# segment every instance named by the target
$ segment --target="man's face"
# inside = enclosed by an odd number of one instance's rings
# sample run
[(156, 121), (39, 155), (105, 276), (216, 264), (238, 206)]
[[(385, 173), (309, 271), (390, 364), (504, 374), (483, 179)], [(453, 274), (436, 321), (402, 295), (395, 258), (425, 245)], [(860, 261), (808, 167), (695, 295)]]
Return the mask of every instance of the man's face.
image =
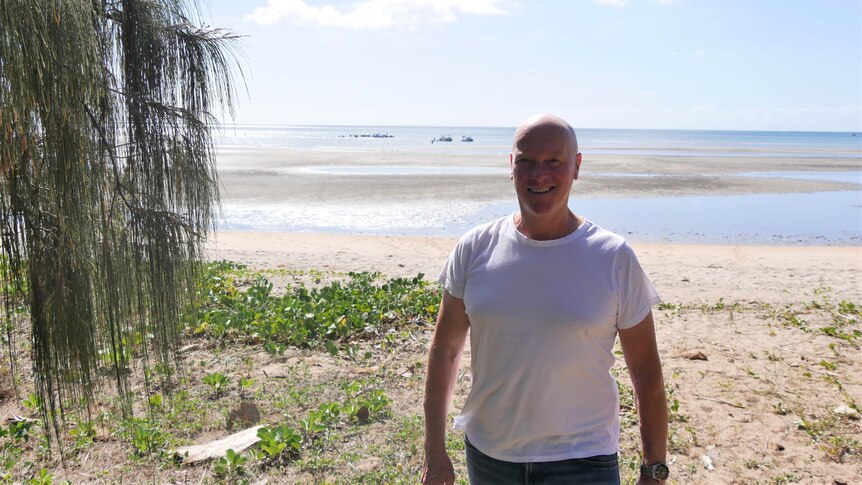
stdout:
[(577, 179), (582, 154), (576, 152), (573, 136), (565, 127), (551, 124), (535, 126), (517, 134), (510, 158), (511, 174), (519, 201), (522, 216), (568, 215), (568, 199), (573, 181)]

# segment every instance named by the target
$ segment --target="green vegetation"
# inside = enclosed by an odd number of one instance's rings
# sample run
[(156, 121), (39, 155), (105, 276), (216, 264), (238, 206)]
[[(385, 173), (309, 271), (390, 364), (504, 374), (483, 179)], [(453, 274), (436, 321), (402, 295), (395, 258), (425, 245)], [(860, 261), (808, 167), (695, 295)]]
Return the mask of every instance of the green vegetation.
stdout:
[(220, 397), (226, 389), (231, 379), (220, 372), (213, 372), (215, 373), (208, 374), (203, 378), (203, 382), (208, 385), (211, 389), (214, 397)]
[(727, 304), (722, 296), (715, 304), (706, 304), (702, 305), (701, 310), (705, 313), (715, 313), (727, 310), (729, 311), (732, 319), (733, 312), (741, 310), (741, 303), (735, 302), (732, 304)]
[[(842, 341), (853, 344), (862, 336), (862, 329), (860, 329), (860, 316), (862, 316), (862, 305), (842, 300), (837, 303), (831, 300), (826, 291), (814, 292), (821, 296), (821, 300), (813, 300), (804, 304), (801, 309), (789, 304), (779, 309), (769, 309), (767, 314), (763, 318), (776, 321), (785, 327), (796, 328), (806, 333), (818, 332)], [(806, 315), (819, 315), (824, 313), (828, 315), (828, 320), (823, 320), (815, 324), (807, 319)]]
[(263, 453), (263, 463), (267, 465), (269, 464), (276, 463), (285, 458), (295, 458), (299, 453), (301, 449), (302, 437), (297, 431), (285, 424), (271, 429), (264, 427), (258, 430), (257, 435), (261, 440), (257, 445), (258, 449)]
[[(424, 325), (436, 316), (440, 297), (435, 286), (429, 286), (421, 274), (412, 279), (396, 278), (379, 283), (380, 273), (349, 273), (345, 282), (335, 281), (318, 288), (308, 288), (303, 285), (289, 288), (281, 297), (272, 294), (273, 285), (260, 273), (249, 274), (243, 266), (225, 262), (211, 264), (205, 272), (198, 289), (202, 304), (197, 311), (190, 312), (183, 319), (191, 333), (219, 340), (237, 339), (262, 343), (266, 350), (273, 353), (281, 353), (289, 346), (324, 348), (333, 353), (339, 353), (338, 343), (351, 338), (388, 336), (390, 332), (409, 325)], [(347, 346), (348, 351), (355, 355), (357, 351), (355, 347)], [(249, 285), (243, 289), (237, 288), (241, 282)]]
[(38, 474), (29, 480), (27, 481), (28, 485), (51, 485), (53, 482), (53, 475), (49, 473), (48, 469), (41, 468)]
[[(420, 278), (386, 279), (375, 273), (259, 272), (234, 263), (218, 262), (205, 266), (194, 288), (200, 307), (189, 306), (181, 317), (185, 365), (170, 387), (160, 387), (170, 369), (159, 366), (144, 370), (132, 364), (125, 370), (139, 383), (145, 378), (157, 384), (140, 390), (143, 403), (136, 409), (137, 417), (124, 417), (122, 397), (106, 393), (94, 414), (66, 419), (62, 443), (67, 463), (74, 469), (114, 443), (110, 471), (102, 463), (86, 480), (140, 481), (142, 470), (151, 482), (191, 481), (209, 483), (414, 483), (424, 459), (421, 401), (425, 357), (439, 298), (439, 287)], [(658, 325), (697, 317), (719, 322), (750, 323), (777, 331), (780, 337), (761, 347), (748, 345), (736, 352), (729, 348), (736, 342), (719, 342), (703, 349), (710, 360), (737, 359), (736, 373), (712, 371), (709, 365), (677, 366), (675, 353), (663, 354), (667, 396), (670, 422), (668, 447), (681, 481), (697, 482), (705, 476), (698, 458), (706, 446), (720, 444), (720, 426), (711, 418), (744, 412), (765, 412), (786, 421), (786, 429), (808, 444), (807, 454), (831, 464), (855, 463), (861, 451), (854, 428), (859, 407), (852, 395), (857, 341), (832, 338), (820, 329), (841, 321), (845, 332), (859, 328), (858, 305), (835, 303), (824, 297), (813, 303), (781, 306), (779, 311), (759, 302), (667, 304), (657, 318)], [(44, 447), (46, 431), (41, 421), (23, 420), (0, 427), (0, 483), (46, 483), (62, 476)], [(241, 401), (252, 402), (260, 413), (259, 442), (242, 453), (233, 451), (206, 466), (180, 467), (174, 452), (178, 447), (220, 438), (237, 429), (235, 411)], [(623, 484), (637, 483), (640, 443), (634, 397), (619, 347), (614, 371), (620, 396), (621, 446), (620, 464)], [(793, 469), (779, 476), (776, 459), (767, 454), (736, 464), (760, 482), (790, 483), (811, 478), (807, 472)], [(449, 433), (446, 441), (461, 482), (465, 483), (462, 433)], [(803, 376), (820, 391), (816, 410), (786, 383)], [(787, 337), (818, 339), (818, 353), (801, 355), (782, 341)], [(134, 335), (125, 348), (133, 362), (149, 347)], [(37, 394), (22, 395), (19, 408), (33, 414), (40, 404)], [(805, 321), (808, 331), (797, 325), (780, 323), (784, 315)], [(710, 407), (715, 414), (706, 420), (701, 412)], [(113, 371), (109, 358), (100, 369)], [(456, 394), (456, 404), (463, 404), (464, 394)], [(704, 383), (694, 390), (692, 380)]]
[(837, 418), (830, 416), (819, 418), (812, 416), (798, 415), (797, 428), (806, 432), (820, 449), (832, 460), (838, 463), (842, 462), (845, 455), (858, 453), (861, 449), (858, 441), (838, 433), (839, 423)]
[(658, 306), (659, 310), (665, 311), (668, 316), (677, 316), (682, 314), (684, 310), (683, 305), (679, 303), (661, 302)]
[[(211, 475), (218, 481), (237, 483), (296, 463), (304, 470), (322, 473), (330, 470), (344, 440), (353, 440), (364, 433), (360, 429), (381, 424), (391, 417), (390, 400), (380, 378), (372, 376), (335, 381), (317, 381), (306, 366), (293, 367), (286, 388), (261, 385), (249, 375), (256, 360), (243, 356), (240, 366), (221, 366), (214, 372), (208, 361), (190, 362), (189, 374), (179, 379), (170, 392), (149, 392), (146, 398), (146, 417), (123, 417), (121, 396), (111, 398), (107, 408), (94, 419), (68, 420), (62, 445), (66, 458), (74, 458), (106, 438), (121, 441), (129, 459), (146, 467), (148, 463), (170, 468), (173, 463), (172, 451), (203, 431), (222, 429), (229, 409), (237, 397), (267, 406), (285, 419), (259, 429), (260, 441), (249, 454), (232, 453), (212, 463)], [(298, 283), (275, 296), (266, 275), (229, 262), (208, 264), (195, 286), (201, 306), (189, 306), (182, 318), (186, 337), (214, 342), (215, 358), (241, 344), (246, 355), (256, 347), (275, 357), (288, 351), (320, 351), (334, 345), (333, 357), (343, 362), (369, 363), (403, 345), (410, 333), (427, 327), (437, 313), (439, 288), (422, 280), (422, 275), (409, 279), (400, 278), (385, 280), (375, 273), (327, 274), (315, 272), (313, 289)], [(0, 429), (3, 471), (0, 481), (51, 480), (51, 475), (39, 475), (32, 462), (21, 461), (32, 453), (34, 432), (40, 443), (48, 433), (37, 421), (22, 419)], [(404, 476), (403, 464), (394, 463), (364, 479), (373, 482), (377, 476)], [(39, 395), (32, 393), (20, 402), (33, 412), (39, 407)], [(148, 379), (158, 380), (165, 367), (141, 370)], [(133, 359), (145, 346), (140, 340), (125, 348)], [(415, 460), (421, 457), (421, 434), (414, 439)], [(410, 369), (421, 369), (422, 364), (414, 362)], [(102, 364), (109, 369), (111, 358)], [(393, 441), (387, 448), (400, 446)]]
[[(27, 343), (32, 345), (33, 388), (40, 398), (41, 416), (59, 431), (66, 413), (92, 407), (104, 364), (112, 364), (115, 389), (129, 401), (138, 396), (130, 392), (125, 370), (135, 357), (144, 368), (156, 363), (174, 367), (179, 311), (188, 302), (208, 229), (213, 225), (218, 193), (210, 129), (218, 125), (215, 116), (232, 109), (234, 60), (238, 37), (228, 31), (201, 25), (195, 2), (177, 0), (71, 1), (0, 1), (0, 172), (0, 297), (3, 301), (3, 339), (11, 354), (13, 329), (29, 327)], [(139, 356), (125, 351), (132, 344), (144, 350)], [(26, 318), (19, 318), (24, 305), (28, 307)]]
[(213, 469), (216, 476), (221, 479), (229, 483), (237, 483), (246, 473), (244, 465), (249, 459), (237, 453), (232, 449), (228, 449), (225, 456), (215, 461)]
[(837, 306), (830, 307), (833, 324), (822, 328), (821, 331), (829, 336), (849, 342), (854, 342), (862, 336), (862, 330), (858, 329), (859, 319), (862, 314), (862, 306), (842, 300)]
[(771, 479), (771, 483), (775, 485), (783, 485), (787, 484), (796, 483), (799, 481), (798, 477), (792, 472), (787, 472), (776, 476)]
[(794, 327), (799, 329), (806, 333), (810, 333), (811, 331), (807, 321), (800, 317), (800, 313), (794, 310), (792, 306), (788, 305), (783, 308), (784, 309), (774, 311), (772, 317), (779, 321), (783, 325), (789, 327)]

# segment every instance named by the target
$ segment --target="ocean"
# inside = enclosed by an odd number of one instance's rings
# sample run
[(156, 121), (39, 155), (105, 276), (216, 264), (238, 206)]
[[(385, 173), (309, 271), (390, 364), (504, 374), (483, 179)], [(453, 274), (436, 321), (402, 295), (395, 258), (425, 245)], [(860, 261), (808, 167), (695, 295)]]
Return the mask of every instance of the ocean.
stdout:
[[(592, 155), (630, 155), (682, 160), (686, 157), (713, 157), (717, 160), (742, 157), (778, 160), (812, 161), (808, 170), (733, 173), (733, 177), (770, 177), (841, 182), (851, 189), (809, 193), (760, 193), (736, 195), (577, 199), (573, 194), (576, 211), (633, 240), (663, 242), (758, 244), (862, 245), (862, 133), (677, 130), (577, 129), (581, 153)], [(299, 210), (294, 206), (226, 202), (219, 230), (332, 232), (356, 234), (458, 236), (476, 224), (516, 211), (517, 205), (513, 196), (510, 201), (490, 200), (482, 204), (452, 204), (425, 201), (394, 207), (356, 204), (347, 206), (318, 201)], [(285, 148), (343, 152), (379, 152), (396, 154), (433, 153), (507, 156), (514, 128), (467, 127), (234, 125), (223, 128), (216, 136), (216, 144), (224, 148)], [(506, 167), (473, 166), (466, 162), (453, 166), (354, 166), (309, 168), (343, 177), (425, 175), (505, 175)], [(841, 162), (845, 169), (837, 171), (816, 164), (829, 159)], [(601, 174), (643, 178), (651, 173)], [(439, 141), (446, 136), (453, 141)]]
[[(834, 132), (802, 132), (604, 129), (576, 128), (580, 150), (586, 153), (606, 155), (709, 156), (725, 157), (742, 156), (765, 157), (807, 157), (862, 158), (862, 133)], [(345, 126), (286, 126), (264, 125), (230, 125), (223, 128), (216, 136), (217, 145), (236, 147), (278, 147), (323, 150), (414, 152), (439, 151), (442, 145), (448, 152), (465, 154), (482, 153), (507, 155), (515, 128), (483, 127)], [(452, 137), (452, 142), (430, 142), (445, 136)], [(461, 142), (464, 136), (473, 138), (473, 142)]]

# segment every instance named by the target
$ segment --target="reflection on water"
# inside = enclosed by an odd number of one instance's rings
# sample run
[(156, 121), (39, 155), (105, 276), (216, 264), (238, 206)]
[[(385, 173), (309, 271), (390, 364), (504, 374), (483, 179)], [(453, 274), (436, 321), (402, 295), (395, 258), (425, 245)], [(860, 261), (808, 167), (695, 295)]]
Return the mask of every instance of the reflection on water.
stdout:
[[(573, 199), (569, 202), (573, 210), (606, 228), (625, 235), (631, 240), (713, 243), (776, 244), (825, 244), (862, 245), (862, 191), (840, 191), (802, 194), (764, 194), (607, 199)], [(396, 205), (364, 204), (338, 205), (321, 203), (304, 205), (299, 211), (295, 206), (224, 204), (224, 217), (219, 227), (223, 230), (324, 232), (391, 235), (459, 236), (475, 225), (517, 211), (517, 202), (513, 201), (480, 203), (474, 202), (426, 201)]]
[(631, 150), (597, 148), (589, 151), (589, 155), (635, 155), (658, 156), (665, 158), (682, 157), (717, 157), (732, 158), (736, 157), (759, 158), (827, 158), (858, 159), (860, 154), (851, 152), (816, 152), (790, 151), (786, 152), (778, 151), (737, 151), (715, 150), (710, 151), (693, 149), (678, 149), (674, 151), (642, 148)]
[(862, 184), (862, 171), (842, 171), (840, 172), (833, 171), (829, 172), (759, 172), (743, 173), (737, 174), (737, 176), (746, 177), (769, 178), (784, 178), (802, 180), (827, 181)]
[(323, 232), (391, 235), (396, 234), (427, 235), (459, 235), (466, 228), (472, 227), (475, 215), (481, 213), (484, 205), (478, 202), (458, 201), (418, 201), (410, 203), (389, 204), (369, 203), (335, 204), (323, 203), (308, 203), (299, 208), (294, 205), (272, 205), (225, 203), (223, 209), (223, 219), (220, 223), (220, 230)]
[(662, 197), (638, 199), (610, 199), (574, 200), (569, 203), (575, 211), (583, 214), (606, 228), (628, 235), (631, 239), (713, 243), (727, 242), (753, 244), (763, 243), (814, 244), (862, 244), (862, 193), (855, 191), (841, 191), (800, 194), (757, 194), (717, 196)]

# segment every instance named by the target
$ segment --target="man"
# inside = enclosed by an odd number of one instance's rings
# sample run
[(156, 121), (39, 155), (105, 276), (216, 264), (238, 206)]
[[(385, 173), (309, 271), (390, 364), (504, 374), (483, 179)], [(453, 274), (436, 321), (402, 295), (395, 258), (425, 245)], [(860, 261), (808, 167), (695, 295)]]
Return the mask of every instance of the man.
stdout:
[(619, 445), (619, 401), (616, 384), (609, 371), (614, 362), (613, 345), (618, 333), (633, 385), (640, 422), (644, 465), (639, 483), (661, 483), (666, 476), (667, 407), (650, 306), (660, 300), (626, 240), (569, 211), (568, 198), (581, 164), (575, 132), (567, 122), (553, 115), (537, 115), (525, 121), (516, 131), (510, 156), (511, 173), (519, 205), (519, 212), (473, 229), (458, 242), (440, 276), (444, 291), (429, 357), (424, 408), (426, 421), (424, 485), (454, 484), (454, 469), (445, 449), (447, 410), (457, 378), (458, 364), (470, 330), (473, 385), (454, 427), (464, 430), (468, 472), (472, 484), (545, 483), (620, 483), (617, 456)]

